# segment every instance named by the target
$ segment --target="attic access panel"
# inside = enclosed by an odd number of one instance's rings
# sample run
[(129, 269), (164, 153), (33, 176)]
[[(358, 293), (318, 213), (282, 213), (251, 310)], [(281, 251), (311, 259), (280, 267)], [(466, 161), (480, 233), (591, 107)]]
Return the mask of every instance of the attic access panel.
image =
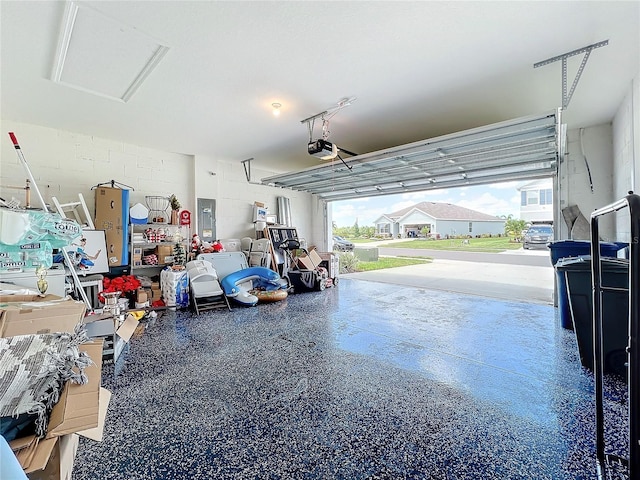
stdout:
[(560, 126), (560, 110), (549, 113), (520, 118), (348, 158), (344, 163), (337, 159), (320, 166), (261, 179), (262, 184), (312, 193), (327, 201), (377, 196), (516, 180), (528, 180), (556, 175), (558, 161), (564, 144)]

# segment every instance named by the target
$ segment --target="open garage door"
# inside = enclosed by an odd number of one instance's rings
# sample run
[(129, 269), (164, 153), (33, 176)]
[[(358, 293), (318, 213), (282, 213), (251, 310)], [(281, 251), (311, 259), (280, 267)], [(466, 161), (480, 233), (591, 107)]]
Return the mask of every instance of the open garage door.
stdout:
[(560, 123), (560, 110), (537, 116), (530, 116), (486, 126), (348, 158), (343, 161), (336, 159), (317, 167), (268, 177), (261, 180), (263, 184), (312, 193), (327, 201), (377, 196), (516, 180), (525, 180), (554, 176), (557, 171), (558, 161), (563, 153), (566, 135)]

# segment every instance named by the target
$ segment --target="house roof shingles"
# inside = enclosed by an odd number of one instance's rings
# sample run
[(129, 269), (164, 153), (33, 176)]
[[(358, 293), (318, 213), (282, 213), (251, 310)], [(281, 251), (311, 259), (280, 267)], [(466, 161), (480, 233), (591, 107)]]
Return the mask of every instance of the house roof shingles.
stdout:
[(448, 203), (428, 202), (422, 202), (386, 215), (395, 221), (406, 215), (413, 210), (418, 210), (436, 219), (453, 220), (480, 221), (505, 221), (498, 217), (486, 214), (473, 210)]

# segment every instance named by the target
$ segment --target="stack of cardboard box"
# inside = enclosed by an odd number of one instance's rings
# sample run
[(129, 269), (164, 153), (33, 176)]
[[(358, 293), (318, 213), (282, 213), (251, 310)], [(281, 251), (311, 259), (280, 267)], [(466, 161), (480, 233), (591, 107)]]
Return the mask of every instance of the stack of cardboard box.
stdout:
[(132, 264), (134, 267), (143, 265), (142, 254), (143, 256), (143, 251), (142, 247), (133, 247), (132, 256)]
[(160, 284), (158, 281), (154, 281), (151, 283), (152, 297), (152, 302), (154, 302), (161, 299), (162, 294), (160, 286)]
[[(67, 383), (50, 415), (46, 436), (40, 440), (33, 435), (13, 440), (10, 445), (23, 469), (31, 480), (70, 480), (75, 456), (78, 445), (78, 434), (100, 442), (107, 409), (111, 394), (108, 390), (101, 388), (101, 375), (103, 343), (101, 339), (80, 345), (80, 351), (86, 351), (94, 364), (84, 369), (89, 381), (83, 385)], [(0, 336), (5, 337), (40, 333), (63, 332), (73, 332), (77, 324), (83, 321), (86, 304), (49, 295), (45, 297), (33, 296), (12, 296), (0, 297)]]
[(79, 440), (78, 434), (97, 441), (102, 441), (104, 422), (111, 394), (108, 390), (101, 388), (101, 366), (102, 340), (81, 345), (80, 349), (87, 352), (95, 364), (85, 369), (89, 381), (83, 385), (68, 383), (64, 388), (60, 399), (51, 412), (46, 436), (41, 440), (32, 435), (14, 440), (9, 443), (23, 469), (30, 480), (70, 480)]
[(155, 253), (158, 260), (158, 264), (166, 264), (173, 263), (174, 260), (173, 255), (174, 255), (173, 250), (173, 246), (170, 244), (166, 245), (160, 245), (156, 246)]

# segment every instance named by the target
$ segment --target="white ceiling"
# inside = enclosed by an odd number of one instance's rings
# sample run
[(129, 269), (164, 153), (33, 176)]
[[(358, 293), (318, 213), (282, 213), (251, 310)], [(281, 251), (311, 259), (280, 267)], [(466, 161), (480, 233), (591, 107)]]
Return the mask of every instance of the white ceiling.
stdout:
[[(280, 1), (276, 2), (102, 1), (79, 2), (170, 48), (166, 54), (127, 103), (86, 92), (50, 81), (66, 2), (0, 1), (1, 39), (1, 106), (3, 118), (94, 135), (179, 153), (208, 155), (220, 159), (239, 162), (253, 156), (253, 165), (281, 173), (318, 165), (320, 160), (305, 153), (310, 134), (301, 120), (335, 106), (344, 96), (358, 99), (331, 118), (329, 140), (347, 150), (361, 154), (527, 115), (550, 112), (562, 102), (561, 62), (534, 69), (532, 64), (607, 39), (610, 45), (593, 50), (563, 120), (571, 129), (609, 122), (640, 69), (640, 1), (382, 2)], [(582, 59), (580, 54), (568, 60), (569, 88)], [(94, 72), (101, 82), (122, 65)], [(270, 113), (273, 101), (283, 104), (278, 119)], [(321, 137), (321, 123), (316, 123), (313, 138)], [(96, 68), (87, 60), (87, 69)]]

